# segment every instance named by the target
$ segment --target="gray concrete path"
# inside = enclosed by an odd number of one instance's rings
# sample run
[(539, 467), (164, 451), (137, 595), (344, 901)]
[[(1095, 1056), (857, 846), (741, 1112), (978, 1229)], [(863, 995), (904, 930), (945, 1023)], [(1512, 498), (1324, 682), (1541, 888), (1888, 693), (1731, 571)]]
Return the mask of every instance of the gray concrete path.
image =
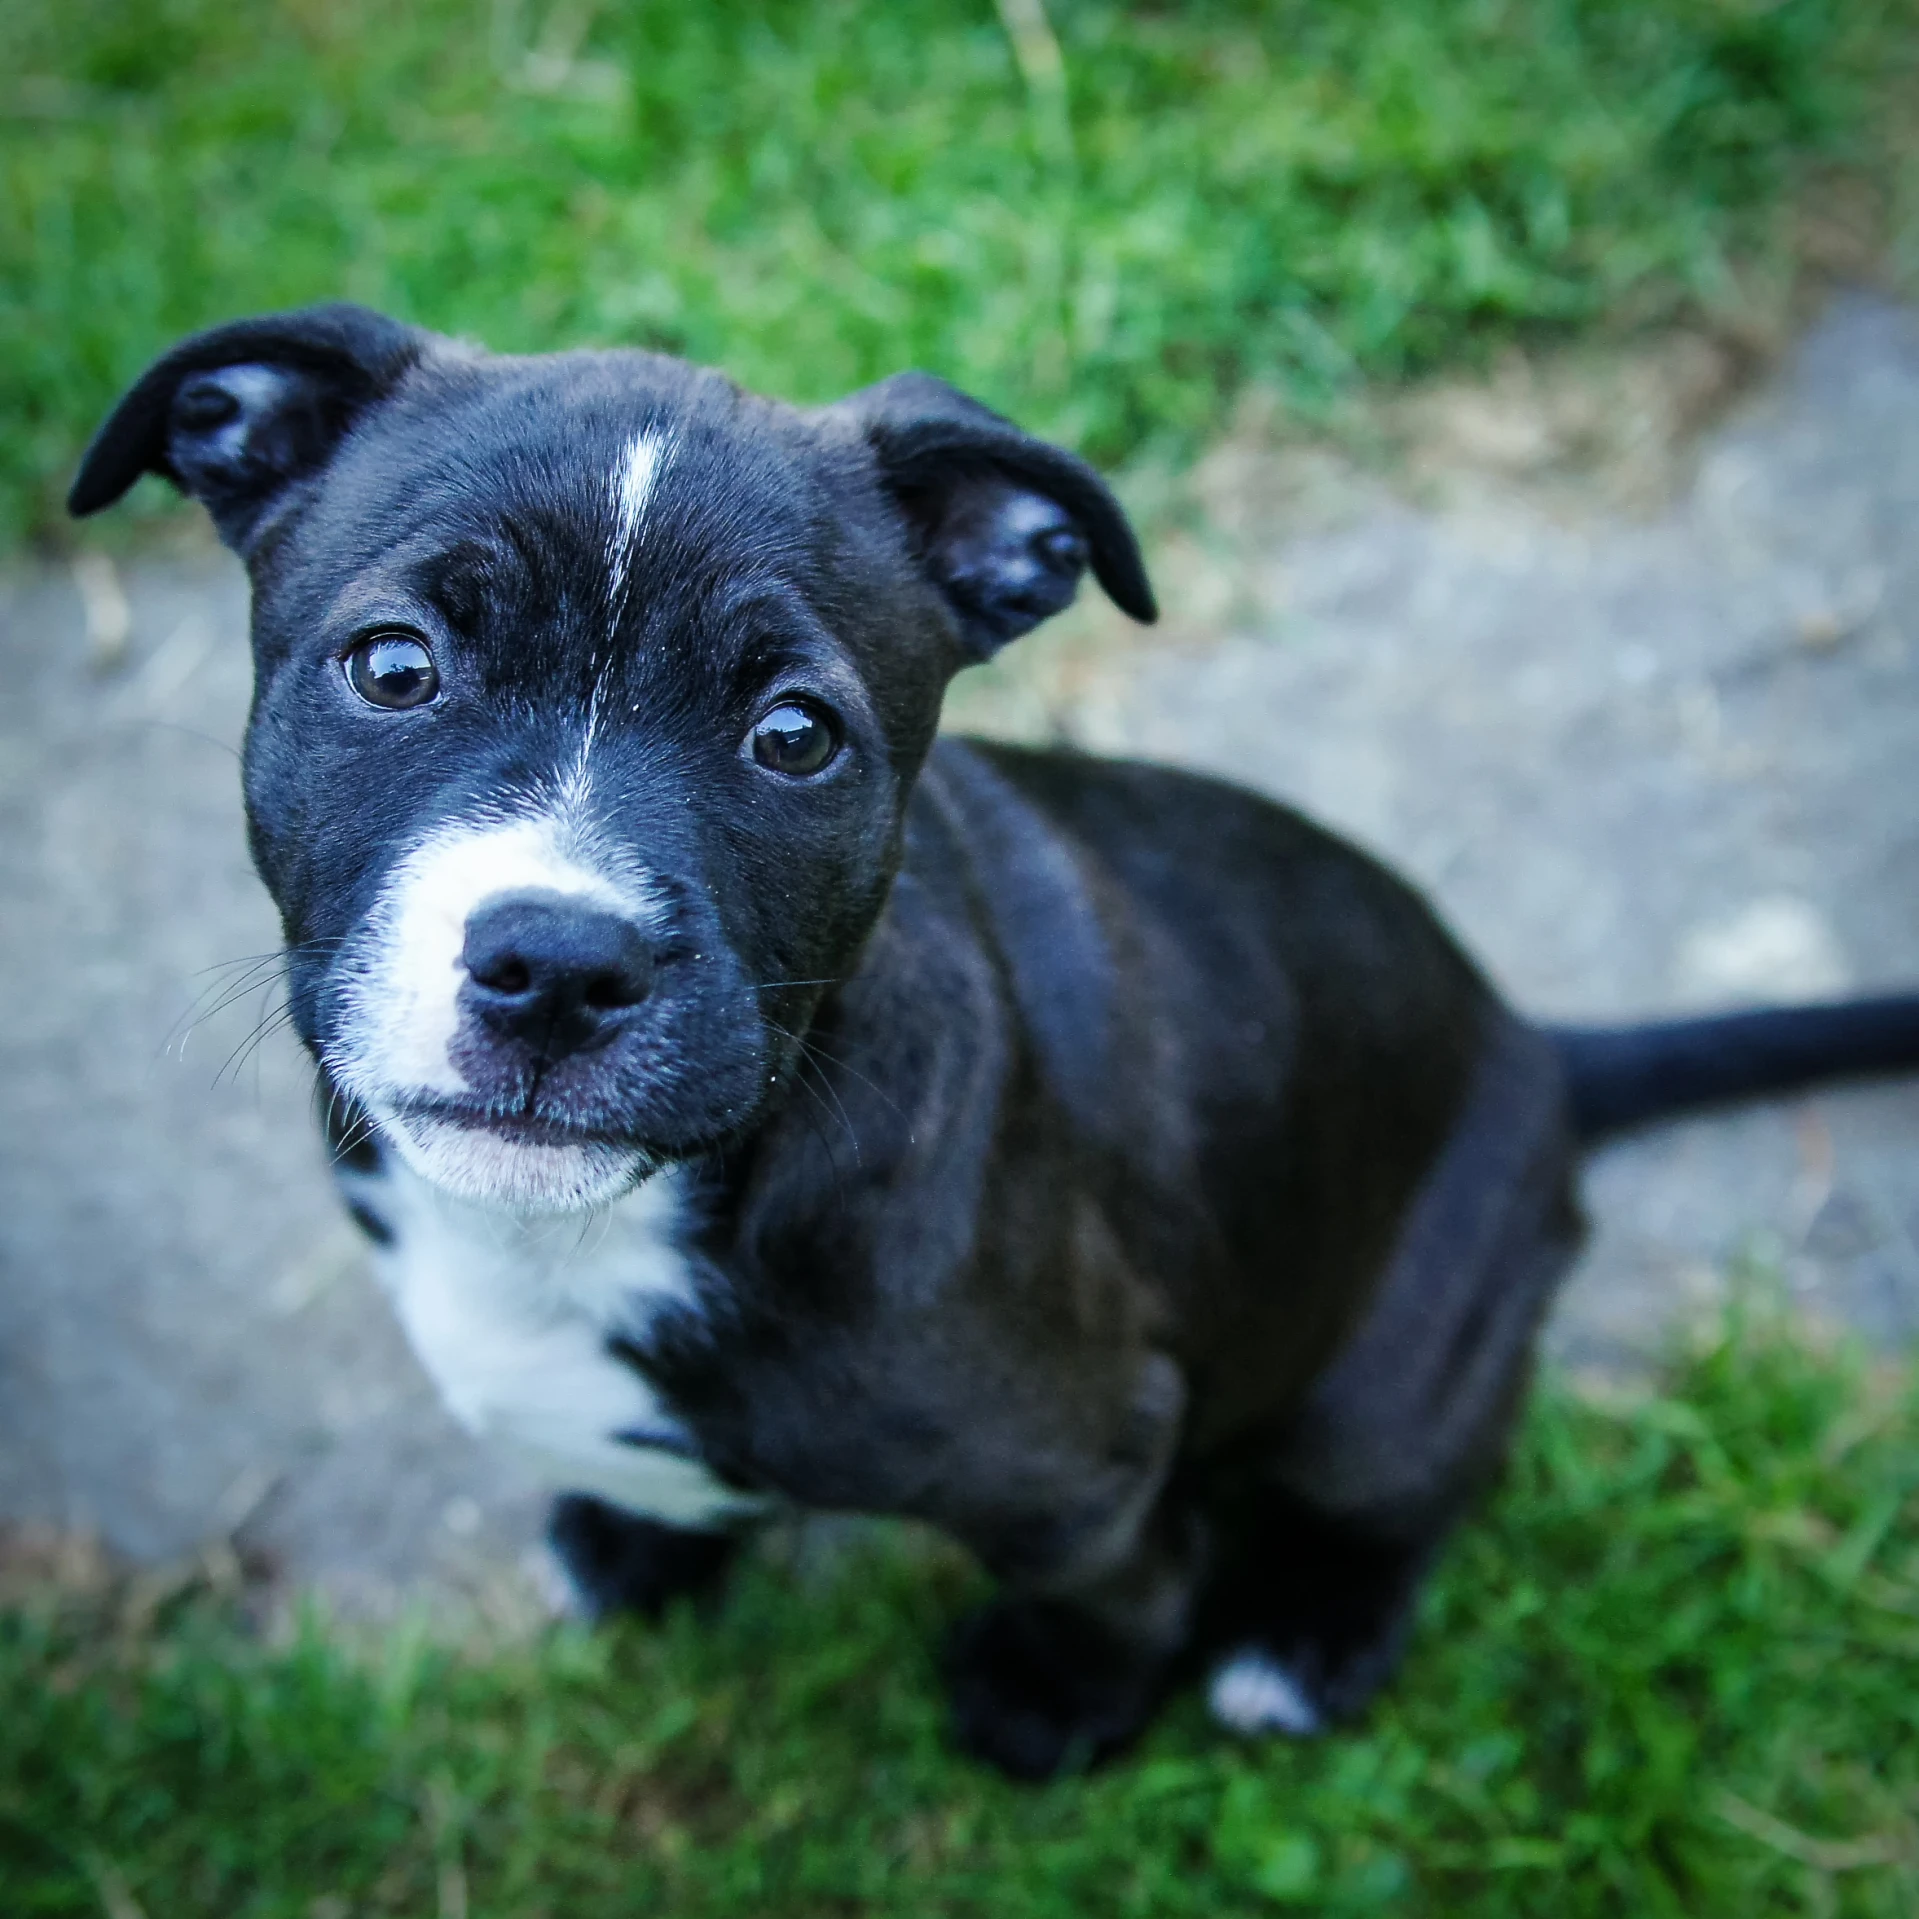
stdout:
[[(1668, 509), (1633, 521), (1578, 507), (1579, 488), (1517, 480), (1420, 509), (1349, 473), (1310, 507), (1229, 448), (1208, 479), (1227, 536), (1161, 556), (1185, 616), (1147, 645), (1089, 613), (959, 688), (956, 721), (1193, 763), (1298, 800), (1416, 874), (1519, 1003), (1546, 1015), (1602, 1017), (1919, 981), (1919, 322), (1862, 295), (1838, 302), (1766, 388), (1705, 439), (1692, 482)], [(123, 659), (110, 588), (22, 568), (1, 580), (0, 965), (11, 1007), (0, 1042), (0, 1516), (96, 1527), (128, 1554), (162, 1558), (236, 1522), (293, 1577), (373, 1608), (406, 1589), (497, 1595), (534, 1528), (533, 1492), (450, 1427), (410, 1362), (332, 1204), (307, 1118), (306, 1073), (281, 1034), (227, 1066), (275, 995), (265, 986), (177, 1038), (195, 1000), (243, 977), (210, 969), (271, 951), (273, 922), (244, 858), (233, 753), (246, 704), (243, 591), (231, 568), (216, 561), (134, 569)], [(1632, 1362), (1743, 1260), (1779, 1271), (1810, 1308), (1888, 1346), (1919, 1335), (1919, 1084), (1831, 1093), (1669, 1129), (1599, 1155), (1587, 1183), (1599, 1230), (1554, 1322), (1554, 1348), (1581, 1366)]]

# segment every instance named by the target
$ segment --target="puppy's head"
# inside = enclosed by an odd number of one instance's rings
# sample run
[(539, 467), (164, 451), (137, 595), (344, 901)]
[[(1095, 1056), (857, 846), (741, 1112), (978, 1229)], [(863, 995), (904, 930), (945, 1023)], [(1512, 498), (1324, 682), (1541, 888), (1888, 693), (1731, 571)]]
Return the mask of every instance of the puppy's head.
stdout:
[(252, 851), (285, 921), (295, 1021), (326, 1071), (423, 1175), (458, 1194), (522, 1208), (574, 1208), (607, 1200), (658, 1165), (739, 1136), (777, 1101), (819, 997), (852, 966), (895, 872), (905, 804), (950, 675), (1068, 604), (1087, 565), (1126, 612), (1150, 620), (1154, 608), (1134, 538), (1093, 472), (928, 376), (907, 375), (806, 413), (744, 394), (716, 374), (633, 351), (494, 358), (352, 307), (246, 320), (187, 340), (148, 371), (101, 429), (72, 488), (72, 511), (96, 512), (152, 470), (201, 500), (253, 578), (256, 691), (245, 758)]

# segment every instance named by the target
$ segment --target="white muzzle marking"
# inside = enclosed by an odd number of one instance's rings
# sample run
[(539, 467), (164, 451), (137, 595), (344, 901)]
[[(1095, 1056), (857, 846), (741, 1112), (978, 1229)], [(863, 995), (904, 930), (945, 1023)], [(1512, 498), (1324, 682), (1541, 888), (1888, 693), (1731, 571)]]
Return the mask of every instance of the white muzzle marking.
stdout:
[(408, 855), (392, 873), (346, 959), (341, 1019), (324, 1061), (335, 1081), (365, 1107), (381, 1130), (424, 1178), (462, 1197), (534, 1211), (573, 1210), (605, 1202), (649, 1169), (638, 1152), (612, 1145), (541, 1145), (509, 1140), (481, 1129), (406, 1114), (400, 1109), (422, 1098), (458, 1098), (474, 1091), (452, 1054), (461, 1023), (462, 956), (468, 921), (477, 909), (504, 895), (537, 890), (577, 899), (643, 921), (654, 905), (640, 884), (617, 882), (589, 862), (580, 832), (561, 816), (535, 815), (437, 833)]

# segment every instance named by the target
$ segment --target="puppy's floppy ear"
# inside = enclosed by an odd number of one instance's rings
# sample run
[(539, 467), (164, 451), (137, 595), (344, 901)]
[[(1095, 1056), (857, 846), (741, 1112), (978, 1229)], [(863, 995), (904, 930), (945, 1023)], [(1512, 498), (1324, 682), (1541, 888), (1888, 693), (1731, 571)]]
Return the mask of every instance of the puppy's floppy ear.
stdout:
[(1099, 476), (1077, 457), (1022, 432), (1010, 422), (935, 377), (910, 371), (858, 392), (832, 409), (855, 420), (873, 452), (887, 486), (907, 517), (922, 566), (953, 607), (968, 647), (984, 658), (1070, 604), (1087, 563), (1114, 603), (1137, 621), (1152, 622), (1158, 613), (1134, 534), (1118, 503)]
[(90, 444), (68, 497), (69, 512), (84, 517), (116, 502), (143, 472), (157, 472), (207, 507), (226, 545), (244, 551), (265, 509), (288, 483), (324, 466), (358, 413), (384, 395), (419, 360), (429, 336), (361, 307), (339, 303), (238, 321), (189, 337), (153, 365), (127, 393)]

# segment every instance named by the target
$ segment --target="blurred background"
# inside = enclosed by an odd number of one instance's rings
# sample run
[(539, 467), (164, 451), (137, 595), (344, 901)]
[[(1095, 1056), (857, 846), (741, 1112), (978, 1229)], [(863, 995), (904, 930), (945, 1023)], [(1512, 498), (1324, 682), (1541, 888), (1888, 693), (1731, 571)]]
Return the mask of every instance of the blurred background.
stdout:
[(516, 352), (580, 341), (641, 343), (727, 366), (745, 385), (820, 400), (909, 364), (930, 367), (1103, 463), (1196, 452), (1258, 388), (1296, 423), (1324, 418), (1361, 386), (1478, 362), (1500, 344), (1706, 317), (1747, 351), (1772, 334), (1797, 271), (1877, 242), (1911, 251), (1913, 18), (1902, 0), (1374, 0), (1111, 4), (1099, 0), (930, 0), (665, 6), (626, 0), (145, 0), (17, 0), (0, 26), (5, 92), (5, 525), (17, 536), (47, 525), (84, 432), (161, 341), (238, 312), (344, 296)]
[[(250, 311), (344, 297), (508, 351), (626, 342), (688, 355), (792, 400), (821, 400), (910, 364), (932, 370), (1106, 466), (1139, 521), (1166, 618), (1149, 633), (1089, 604), (955, 686), (951, 724), (1200, 765), (1304, 804), (1414, 874), (1523, 1008), (1593, 1019), (1913, 983), (1919, 974), (1919, 13), (1913, 0), (922, 0), (664, 4), (635, 0), (15, 0), (0, 13), (0, 971), (0, 1521), (35, 1565), (87, 1538), (140, 1565), (177, 1568), (213, 1541), (271, 1584), (376, 1619), (419, 1599), (509, 1625), (533, 1617), (534, 1492), (450, 1427), (405, 1353), (326, 1185), (301, 1059), (276, 1022), (275, 923), (245, 861), (234, 754), (248, 701), (244, 580), (157, 482), (78, 531), (58, 505), (80, 448), (121, 389), (181, 333)], [(1809, 1097), (1677, 1128), (1609, 1150), (1588, 1180), (1597, 1233), (1552, 1329), (1554, 1354), (1594, 1388), (1637, 1375), (1671, 1332), (1754, 1275), (1889, 1354), (1919, 1333), (1919, 1090), (1907, 1083)]]

